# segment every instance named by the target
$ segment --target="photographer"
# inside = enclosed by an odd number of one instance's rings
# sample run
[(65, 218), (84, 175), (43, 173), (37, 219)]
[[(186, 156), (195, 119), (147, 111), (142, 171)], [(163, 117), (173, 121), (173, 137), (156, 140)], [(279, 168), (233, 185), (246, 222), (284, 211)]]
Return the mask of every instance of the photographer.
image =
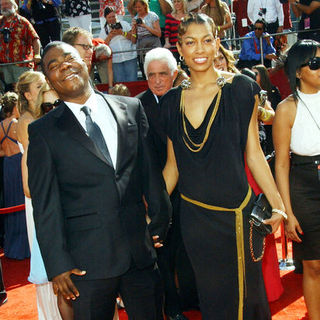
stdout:
[(28, 60), (28, 62), (23, 64), (18, 64), (2, 65), (1, 68), (4, 76), (4, 80), (7, 86), (6, 90), (10, 90), (17, 81), (20, 75), (24, 72), (33, 68), (35, 63), (40, 63), (40, 43), (38, 35), (29, 21), (25, 18), (17, 14), (18, 7), (14, 0), (1, 0), (0, 32), (0, 64), (3, 64)]
[(51, 41), (60, 40), (60, 35), (61, 25), (59, 19), (59, 14), (57, 9), (61, 4), (61, 0), (29, 0), (24, 2), (23, 9), (30, 14), (31, 19), (34, 21), (33, 25), (40, 38), (41, 44), (43, 48)]
[[(135, 25), (133, 28), (125, 21), (118, 21), (115, 10), (111, 7), (105, 7), (104, 14), (106, 20), (106, 24), (100, 33), (99, 38), (104, 39), (106, 44), (109, 45), (113, 53), (112, 64), (114, 78), (114, 82), (137, 81), (137, 56), (135, 44), (137, 40)], [(126, 51), (128, 52), (116, 53), (120, 51)]]
[(248, 16), (252, 23), (259, 19), (264, 19), (266, 22), (266, 31), (270, 34), (278, 33), (283, 32), (284, 16), (283, 7), (279, 0), (263, 0), (259, 1), (255, 0), (248, 0), (247, 9)]
[(146, 49), (138, 52), (139, 56), (139, 67), (142, 73), (144, 78), (145, 78), (144, 70), (143, 66), (145, 53), (153, 48), (161, 47), (160, 36), (161, 38), (161, 31), (159, 22), (159, 18), (157, 14), (149, 10), (149, 5), (147, 0), (134, 0), (134, 4), (137, 14), (132, 21), (133, 23), (133, 28), (136, 28), (137, 32), (137, 49)]

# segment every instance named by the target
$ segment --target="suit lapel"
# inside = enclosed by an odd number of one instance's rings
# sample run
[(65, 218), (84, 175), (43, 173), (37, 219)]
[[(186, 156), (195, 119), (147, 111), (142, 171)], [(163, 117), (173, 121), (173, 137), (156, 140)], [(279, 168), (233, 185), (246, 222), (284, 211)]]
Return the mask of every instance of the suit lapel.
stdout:
[(62, 111), (55, 113), (58, 118), (57, 127), (58, 125), (59, 129), (65, 131), (67, 135), (81, 144), (81, 145), (92, 153), (105, 163), (110, 166), (110, 165), (105, 158), (101, 152), (87, 135), (85, 131), (76, 118), (72, 112), (67, 106), (63, 101), (59, 107)]
[(121, 169), (122, 163), (124, 163), (126, 152), (126, 147), (128, 128), (128, 122), (126, 105), (118, 100), (114, 100), (112, 96), (108, 96), (108, 100), (102, 93), (96, 92), (101, 95), (102, 95), (105, 100), (110, 108), (110, 109), (114, 116), (117, 123), (118, 131), (118, 137), (117, 156), (116, 171), (119, 171)]

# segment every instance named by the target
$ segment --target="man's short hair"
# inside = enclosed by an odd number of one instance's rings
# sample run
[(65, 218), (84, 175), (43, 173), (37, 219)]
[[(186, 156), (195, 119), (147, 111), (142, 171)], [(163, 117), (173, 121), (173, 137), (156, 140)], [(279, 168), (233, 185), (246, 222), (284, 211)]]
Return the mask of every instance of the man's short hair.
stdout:
[(265, 20), (261, 18), (262, 19), (257, 19), (254, 24), (255, 26), (258, 22), (258, 24), (262, 24), (263, 26), (263, 31), (266, 31), (266, 21)]
[(92, 39), (93, 37), (91, 33), (86, 30), (79, 27), (71, 27), (64, 32), (62, 36), (62, 41), (69, 44), (73, 46), (75, 45), (76, 38), (81, 34), (81, 35), (85, 35)]
[(158, 47), (148, 51), (145, 57), (144, 66), (144, 71), (146, 76), (148, 77), (147, 71), (148, 69), (149, 64), (153, 61), (163, 61), (167, 63), (168, 67), (171, 72), (171, 76), (177, 70), (178, 70), (177, 66), (177, 62), (170, 50), (169, 50), (165, 48)]

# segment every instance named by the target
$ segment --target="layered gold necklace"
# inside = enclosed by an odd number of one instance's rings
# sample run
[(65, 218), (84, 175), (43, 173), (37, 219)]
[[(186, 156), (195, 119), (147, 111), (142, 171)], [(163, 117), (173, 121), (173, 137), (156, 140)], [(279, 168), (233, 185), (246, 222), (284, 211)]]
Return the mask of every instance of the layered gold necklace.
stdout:
[[(180, 105), (180, 110), (182, 118), (182, 123), (185, 137), (184, 136), (182, 137), (184, 142), (184, 143), (189, 150), (193, 152), (199, 152), (202, 150), (208, 139), (211, 128), (214, 121), (219, 108), (222, 92), (222, 87), (225, 85), (226, 81), (224, 77), (220, 76), (219, 76), (216, 82), (219, 88), (215, 105), (206, 128), (204, 137), (201, 143), (195, 143), (190, 137), (187, 128), (186, 124), (186, 120), (184, 98), (184, 93), (187, 88), (188, 90), (188, 86), (186, 86), (186, 84), (182, 85), (183, 90), (182, 90), (181, 94)], [(189, 86), (190, 87), (191, 82)], [(187, 139), (185, 139), (186, 136)]]

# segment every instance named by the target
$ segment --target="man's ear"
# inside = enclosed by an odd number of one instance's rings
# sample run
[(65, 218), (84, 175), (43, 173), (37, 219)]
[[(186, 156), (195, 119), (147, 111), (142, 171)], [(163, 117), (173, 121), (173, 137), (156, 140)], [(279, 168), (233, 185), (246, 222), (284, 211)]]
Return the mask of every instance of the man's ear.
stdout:
[(175, 70), (173, 73), (173, 81), (171, 82), (174, 82), (178, 74), (178, 70)]
[(301, 77), (301, 72), (302, 71), (298, 70), (296, 72), (296, 78), (300, 79)]
[(48, 78), (47, 77), (46, 75), (45, 78), (45, 79), (49, 86), (51, 90), (55, 90), (51, 84)]

